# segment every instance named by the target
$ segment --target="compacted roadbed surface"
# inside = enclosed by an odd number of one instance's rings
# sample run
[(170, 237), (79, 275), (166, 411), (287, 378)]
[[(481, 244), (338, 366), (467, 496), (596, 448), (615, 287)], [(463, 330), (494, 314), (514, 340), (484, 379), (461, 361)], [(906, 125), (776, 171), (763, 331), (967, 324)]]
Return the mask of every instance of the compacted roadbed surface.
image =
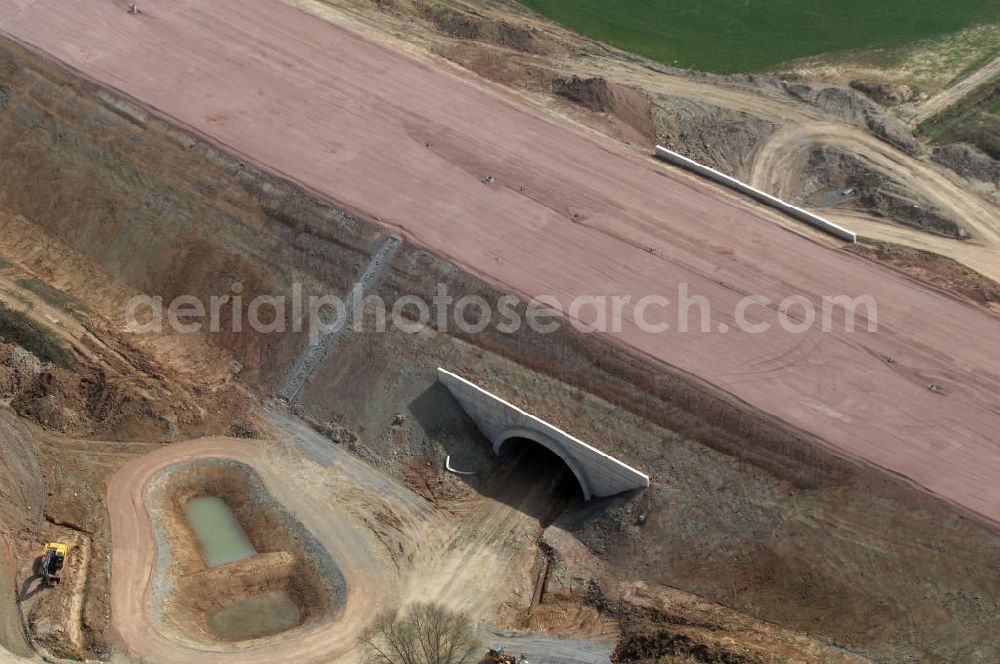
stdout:
[[(472, 81), (395, 52), (280, 2), (228, 0), (145, 3), (139, 16), (127, 15), (121, 2), (66, 3), (59, 0), (0, 0), (0, 31), (256, 163), (296, 181), (311, 192), (379, 222), (508, 291), (526, 295), (552, 294), (567, 303), (577, 295), (660, 293), (676, 302), (679, 282), (712, 302), (712, 333), (652, 334), (627, 321), (615, 339), (640, 355), (711, 383), (743, 402), (810, 433), (841, 452), (891, 470), (964, 507), (997, 521), (1000, 510), (1000, 319), (858, 257), (839, 252), (776, 225), (753, 211), (658, 164), (625, 154), (571, 128), (540, 117)], [(794, 293), (816, 302), (825, 295), (871, 295), (878, 303), (878, 333), (812, 330), (794, 335), (779, 328), (777, 302)], [(766, 296), (773, 304), (752, 307), (751, 319), (772, 325), (768, 333), (733, 332), (735, 304), (746, 294)], [(676, 310), (650, 307), (647, 318), (676, 323)]]

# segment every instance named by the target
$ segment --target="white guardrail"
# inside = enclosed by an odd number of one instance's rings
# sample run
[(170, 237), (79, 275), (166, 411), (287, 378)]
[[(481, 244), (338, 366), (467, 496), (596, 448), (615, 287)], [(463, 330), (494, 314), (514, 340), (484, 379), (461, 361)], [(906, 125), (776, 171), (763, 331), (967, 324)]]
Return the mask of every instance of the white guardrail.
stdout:
[(794, 218), (804, 222), (835, 237), (852, 243), (856, 242), (856, 233), (844, 228), (813, 213), (793, 205), (744, 183), (721, 172), (701, 164), (667, 148), (656, 145), (656, 156), (668, 162), (686, 169), (747, 195)]

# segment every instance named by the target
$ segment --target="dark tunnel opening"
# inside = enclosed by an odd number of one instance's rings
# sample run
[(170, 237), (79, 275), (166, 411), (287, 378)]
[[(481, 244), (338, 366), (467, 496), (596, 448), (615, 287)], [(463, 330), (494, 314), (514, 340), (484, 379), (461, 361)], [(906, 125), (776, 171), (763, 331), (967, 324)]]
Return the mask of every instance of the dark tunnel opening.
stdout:
[(580, 508), (585, 502), (583, 490), (578, 479), (564, 459), (538, 442), (527, 438), (515, 437), (504, 441), (500, 448), (499, 465), (490, 478), (487, 493), (538, 519), (544, 525), (549, 525), (565, 511)]

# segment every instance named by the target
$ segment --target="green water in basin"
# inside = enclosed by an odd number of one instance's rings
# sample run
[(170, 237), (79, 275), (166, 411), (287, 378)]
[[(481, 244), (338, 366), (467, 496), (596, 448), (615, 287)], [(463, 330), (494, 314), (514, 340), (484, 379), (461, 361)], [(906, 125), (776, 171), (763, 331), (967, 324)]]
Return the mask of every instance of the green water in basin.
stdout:
[(206, 614), (206, 622), (209, 629), (218, 638), (228, 641), (237, 641), (263, 637), (281, 632), (296, 626), (301, 622), (300, 609), (285, 590), (258, 594), (246, 599), (223, 606)]
[(230, 508), (222, 499), (212, 496), (202, 496), (191, 499), (186, 506), (186, 516), (199, 542), (204, 559), (209, 567), (214, 567), (254, 556), (257, 552)]

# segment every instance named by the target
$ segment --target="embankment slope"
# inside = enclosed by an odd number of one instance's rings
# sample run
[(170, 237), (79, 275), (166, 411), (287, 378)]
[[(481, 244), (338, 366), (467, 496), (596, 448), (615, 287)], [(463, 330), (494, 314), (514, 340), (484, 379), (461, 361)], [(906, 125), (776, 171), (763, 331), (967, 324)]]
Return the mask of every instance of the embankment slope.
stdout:
[[(717, 386), (737, 399), (817, 436), (839, 451), (891, 470), (960, 505), (993, 520), (1000, 518), (1000, 449), (994, 435), (1000, 424), (994, 396), (1000, 392), (1000, 359), (994, 346), (1000, 327), (998, 319), (881, 268), (796, 235), (688, 181), (511, 104), (479, 86), (393, 52), (317, 18), (278, 3), (186, 2), (146, 8), (138, 19), (112, 3), (66, 5), (54, 1), (2, 0), (4, 32), (262, 165), (393, 229), (507, 290), (525, 295), (552, 294), (566, 302), (579, 295), (675, 293), (680, 282), (713, 303), (712, 333), (650, 334), (629, 323), (614, 338), (636, 353)], [(815, 302), (827, 294), (870, 295), (879, 303), (877, 334), (811, 331), (790, 335), (777, 328), (777, 301), (798, 293)], [(756, 319), (772, 326), (768, 334), (720, 333), (719, 322), (735, 328), (732, 312), (745, 293), (766, 296), (773, 305), (755, 308)], [(481, 182), (485, 174), (496, 177), (491, 187)], [(928, 382), (942, 386), (940, 393), (927, 390)], [(668, 311), (657, 316), (675, 323)]]

